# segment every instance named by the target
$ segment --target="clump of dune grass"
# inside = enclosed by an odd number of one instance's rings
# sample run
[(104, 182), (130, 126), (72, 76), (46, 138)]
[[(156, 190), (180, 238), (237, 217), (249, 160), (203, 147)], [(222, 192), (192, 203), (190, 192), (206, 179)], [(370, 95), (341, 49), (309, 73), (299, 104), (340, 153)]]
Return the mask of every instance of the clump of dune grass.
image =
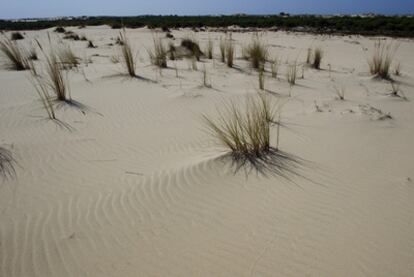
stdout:
[(296, 61), (292, 64), (288, 65), (287, 72), (286, 71), (286, 76), (288, 83), (292, 86), (294, 86), (296, 84), (297, 72), (297, 63)]
[(96, 47), (93, 42), (92, 40), (88, 40), (88, 44), (87, 48), (96, 48)]
[(259, 88), (260, 90), (264, 90), (265, 88), (265, 80), (264, 67), (260, 67), (259, 70), (258, 76)]
[(230, 36), (226, 43), (226, 62), (228, 67), (233, 67), (234, 59), (234, 55), (235, 53), (234, 48), (234, 44), (232, 40), (231, 35)]
[(277, 78), (278, 76), (278, 74), (280, 61), (277, 57), (273, 59), (272, 59), (270, 63), (271, 71), (272, 78)]
[(176, 60), (176, 48), (172, 42), (170, 42), (168, 47), (169, 47), (168, 53), (169, 57), (169, 59), (173, 61), (174, 60)]
[(311, 64), (312, 50), (311, 48), (308, 48), (307, 51), (306, 64)]
[(19, 32), (13, 32), (11, 35), (11, 40), (20, 40), (24, 39), (24, 36)]
[(71, 46), (66, 46), (63, 48), (59, 49), (58, 56), (59, 59), (62, 66), (66, 69), (70, 69), (79, 65), (79, 59), (74, 53), (70, 47)]
[(391, 43), (382, 42), (379, 39), (374, 46), (374, 51), (372, 55), (368, 61), (369, 68), (371, 74), (384, 79), (390, 79), (390, 74), (389, 76), (391, 66), (396, 52), (398, 48), (398, 45), (394, 45)]
[(220, 43), (219, 45), (221, 58), (221, 62), (225, 63), (226, 61), (226, 39), (222, 37), (220, 37)]
[(323, 57), (323, 52), (321, 48), (319, 47), (318, 47), (314, 49), (313, 56), (312, 67), (316, 69), (320, 69), (320, 65)]
[(403, 98), (401, 99), (407, 100), (407, 99), (400, 87), (400, 83), (396, 82), (392, 80), (391, 81), (390, 83), (391, 87), (391, 96), (398, 97)]
[(185, 48), (191, 52), (191, 55), (195, 57), (197, 61), (200, 61), (200, 59), (203, 54), (201, 50), (198, 42), (193, 38), (187, 37), (188, 38), (184, 38), (181, 43), (181, 46)]
[(339, 100), (345, 100), (345, 97), (346, 89), (344, 85), (342, 85), (339, 87), (335, 85), (334, 86), (333, 88)]
[(15, 173), (15, 169), (14, 167), (15, 161), (10, 151), (2, 147), (0, 147), (0, 176), (4, 179), (6, 179), (14, 177)]
[(203, 82), (202, 82), (204, 87), (209, 88), (213, 87), (211, 86), (211, 82), (209, 81), (208, 72), (205, 66), (204, 66), (202, 71), (202, 75), (203, 79), (202, 77)]
[(38, 57), (37, 52), (35, 47), (32, 47), (29, 52), (28, 57), (28, 59), (34, 61), (34, 60), (38, 60)]
[(55, 110), (53, 104), (52, 98), (50, 94), (49, 93), (50, 86), (36, 74), (33, 74), (34, 80), (33, 85), (34, 85), (37, 92), (40, 100), (49, 118), (49, 119), (56, 120)]
[(0, 52), (7, 58), (7, 62), (6, 66), (11, 69), (20, 71), (29, 69), (29, 65), (27, 57), (21, 49), (17, 43), (17, 42), (13, 41), (5, 36), (3, 36), (3, 38), (0, 42)]
[(252, 39), (251, 43), (247, 46), (246, 46), (244, 51), (247, 56), (248, 60), (251, 62), (251, 66), (256, 69), (259, 69), (261, 65), (265, 64), (266, 61), (268, 57), (268, 49), (266, 45), (261, 41), (258, 34), (255, 34)]
[[(56, 52), (52, 46), (52, 44), (49, 53), (46, 53), (40, 43), (37, 40), (37, 42), (45, 57), (46, 64), (45, 68), (45, 72), (44, 76), (37, 75), (33, 74), (37, 82), (38, 86), (36, 88), (39, 94), (39, 88), (43, 95), (50, 96), (52, 93), (55, 94), (57, 100), (60, 101), (71, 102), (70, 92), (68, 87), (67, 74), (65, 77), (61, 67), (60, 57)], [(51, 43), (50, 36), (48, 41)], [(47, 93), (43, 93), (44, 89)], [(47, 97), (48, 99), (51, 97)]]
[(213, 40), (209, 37), (206, 48), (206, 54), (208, 59), (213, 59), (213, 56), (214, 44)]
[(131, 77), (135, 77), (136, 76), (135, 72), (135, 68), (136, 64), (135, 59), (131, 45), (127, 37), (125, 28), (120, 34), (119, 41), (120, 41), (121, 51), (123, 58), (123, 63), (128, 73)]
[(59, 26), (55, 28), (54, 32), (61, 33), (65, 33), (66, 31), (64, 27)]
[(394, 73), (396, 76), (400, 76), (401, 74), (401, 62), (399, 62), (395, 65), (394, 69)]
[(167, 66), (167, 51), (161, 39), (161, 38), (153, 36), (154, 49), (148, 51), (151, 61), (152, 64), (157, 66), (161, 68), (166, 68)]
[(267, 154), (271, 149), (270, 141), (271, 137), (271, 125), (277, 121), (274, 120), (277, 112), (277, 106), (271, 105), (270, 98), (264, 94), (260, 94), (256, 97), (247, 97), (245, 107), (233, 101), (225, 103), (223, 109), (218, 109), (219, 116), (215, 120), (210, 118), (209, 116), (203, 115), (204, 121), (210, 134), (220, 142), (223, 146), (227, 147), (235, 159), (242, 158), (257, 158)]

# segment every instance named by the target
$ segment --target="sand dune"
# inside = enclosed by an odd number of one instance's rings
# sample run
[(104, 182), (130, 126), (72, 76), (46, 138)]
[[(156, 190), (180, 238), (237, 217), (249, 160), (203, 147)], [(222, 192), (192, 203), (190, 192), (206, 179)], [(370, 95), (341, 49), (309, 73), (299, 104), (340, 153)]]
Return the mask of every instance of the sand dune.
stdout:
[[(106, 26), (72, 30), (91, 39), (98, 48), (88, 49), (84, 41), (59, 41), (53, 30), (27, 31), (23, 43), (28, 46), (36, 37), (46, 48), (48, 32), (57, 45), (68, 43), (80, 58), (89, 58), (93, 61), (69, 72), (72, 98), (82, 104), (80, 108), (63, 105), (56, 109), (57, 117), (72, 127), (68, 130), (48, 120), (30, 80), (30, 72), (0, 71), (0, 146), (11, 150), (16, 162), (16, 179), (0, 181), (0, 276), (319, 276), (414, 276), (414, 146), (414, 93), (414, 42), (403, 38), (395, 58), (402, 62), (402, 75), (395, 77), (408, 100), (390, 96), (390, 82), (372, 79), (366, 60), (375, 42), (375, 38), (327, 36), (275, 32), (263, 33), (263, 39), (282, 62), (278, 80), (266, 77), (266, 90), (286, 103), (283, 107), (280, 146), (283, 151), (304, 161), (302, 167), (293, 167), (289, 179), (269, 173), (265, 175), (245, 168), (238, 170), (223, 155), (226, 151), (205, 132), (201, 118), (202, 113), (214, 115), (217, 106), (229, 99), (238, 100), (258, 91), (257, 74), (241, 56), (241, 46), (250, 41), (251, 33), (233, 33), (236, 49), (235, 69), (229, 69), (218, 60), (218, 41), (220, 33), (196, 33), (199, 43), (204, 47), (209, 36), (215, 40), (216, 61), (202, 59), (196, 71), (190, 70), (191, 62), (184, 60), (173, 62), (161, 74), (150, 63), (147, 52), (152, 46), (152, 31), (145, 28), (126, 31), (138, 54), (137, 74), (151, 81), (144, 81), (124, 76), (122, 66), (111, 62), (110, 57), (118, 52), (114, 42), (119, 32)], [(305, 61), (307, 47), (321, 46), (325, 54), (320, 71), (305, 67), (303, 80), (299, 77), (289, 96), (289, 85), (285, 80), (286, 62)], [(208, 71), (213, 88), (201, 87), (203, 65)], [(342, 84), (346, 89), (345, 101), (337, 100), (333, 86)], [(190, 31), (173, 31), (177, 45)], [(379, 110), (393, 118), (380, 120)]]

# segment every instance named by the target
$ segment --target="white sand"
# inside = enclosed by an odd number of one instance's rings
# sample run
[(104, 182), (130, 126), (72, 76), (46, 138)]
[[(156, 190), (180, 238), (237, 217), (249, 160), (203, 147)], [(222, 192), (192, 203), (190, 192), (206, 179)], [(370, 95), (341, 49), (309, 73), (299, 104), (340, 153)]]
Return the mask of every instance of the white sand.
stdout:
[[(266, 88), (288, 102), (283, 109), (280, 149), (308, 161), (298, 176), (291, 176), (291, 181), (276, 176), (234, 171), (229, 162), (218, 159), (224, 151), (204, 132), (200, 117), (203, 112), (215, 116), (215, 108), (225, 99), (240, 99), (257, 91), (257, 75), (241, 57), (235, 60), (236, 69), (229, 69), (218, 60), (218, 32), (209, 35), (216, 40), (216, 62), (197, 63), (199, 70), (205, 65), (211, 78), (213, 89), (201, 88), (202, 72), (189, 70), (189, 61), (168, 62), (170, 67), (179, 67), (179, 79), (173, 69), (162, 70), (162, 75), (150, 64), (147, 51), (152, 45), (151, 31), (147, 29), (127, 30), (138, 54), (137, 74), (156, 82), (147, 82), (118, 75), (124, 71), (121, 66), (110, 61), (118, 46), (108, 46), (120, 31), (101, 26), (83, 29), (69, 28), (92, 39), (99, 48), (87, 50), (85, 41), (67, 41), (81, 59), (90, 57), (93, 62), (69, 73), (72, 98), (89, 107), (83, 112), (67, 105), (57, 110), (57, 117), (74, 128), (70, 132), (48, 120), (30, 80), (30, 72), (0, 70), (0, 145), (11, 150), (18, 163), (16, 180), (0, 181), (0, 276), (355, 276), (414, 276), (414, 41), (402, 39), (395, 59), (402, 62), (402, 76), (396, 77), (409, 101), (387, 95), (391, 90), (388, 82), (373, 79), (368, 73), (367, 58), (375, 40), (361, 37), (314, 36), (305, 34), (267, 33), (263, 38), (269, 44), (271, 52), (282, 60), (279, 79), (275, 80), (267, 75)], [(303, 62), (309, 46), (322, 46), (325, 54), (320, 71), (306, 68), (304, 79), (299, 78), (290, 98), (285, 75), (287, 60)], [(26, 39), (20, 43), (29, 45), (31, 38), (38, 38), (46, 47), (48, 31), (56, 43), (58, 35), (50, 30), (26, 32)], [(234, 33), (237, 55), (241, 56), (241, 46), (251, 40), (251, 34)], [(337, 100), (332, 83), (346, 86), (345, 101)], [(380, 120), (370, 105), (392, 115), (393, 119)], [(203, 48), (207, 41), (208, 33), (196, 33)], [(183, 38), (189, 31), (172, 31), (176, 38)], [(322, 111), (316, 112), (315, 101)]]

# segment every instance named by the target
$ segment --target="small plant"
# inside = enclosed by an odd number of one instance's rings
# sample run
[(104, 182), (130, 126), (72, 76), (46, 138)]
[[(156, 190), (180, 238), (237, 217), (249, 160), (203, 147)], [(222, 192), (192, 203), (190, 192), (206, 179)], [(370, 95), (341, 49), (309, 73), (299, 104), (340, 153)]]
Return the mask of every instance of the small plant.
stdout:
[(314, 49), (312, 65), (312, 67), (316, 69), (320, 69), (320, 66), (323, 55), (323, 52), (321, 48), (319, 47), (318, 47)]
[(208, 73), (206, 68), (205, 65), (202, 72), (203, 76), (203, 86), (207, 88), (211, 88), (212, 87), (211, 84), (208, 79)]
[(80, 40), (80, 36), (77, 34), (71, 31), (67, 31), (64, 36), (63, 39), (72, 40), (76, 41)]
[(271, 125), (276, 122), (274, 119), (278, 110), (276, 106), (272, 106), (269, 97), (263, 94), (259, 94), (258, 97), (248, 97), (244, 108), (232, 101), (225, 104), (223, 110), (218, 110), (219, 116), (216, 121), (203, 114), (204, 121), (211, 135), (217, 139), (221, 144), (229, 149), (235, 159), (246, 158), (257, 158), (267, 154), (271, 149), (270, 141), (271, 135)]
[(270, 67), (271, 65), (271, 70), (272, 78), (277, 78), (278, 76), (279, 67), (280, 61), (278, 58), (274, 58), (271, 62)]
[(38, 56), (36, 50), (35, 46), (34, 48), (33, 46), (30, 50), (28, 55), (28, 59), (34, 61), (34, 60), (38, 60)]
[(87, 48), (96, 48), (96, 47), (93, 42), (92, 40), (88, 40), (88, 44)]
[(60, 62), (65, 69), (70, 69), (79, 65), (79, 58), (75, 55), (69, 45), (59, 50), (58, 55)]
[(21, 71), (19, 70), (24, 70), (29, 69), (29, 65), (27, 57), (23, 53), (19, 46), (18, 46), (17, 42), (11, 40), (4, 36), (4, 39), (0, 41), (0, 50), (7, 59), (8, 61), (7, 67), (11, 69)]
[(345, 100), (345, 94), (346, 90), (345, 86), (341, 85), (342, 86), (338, 87), (334, 85), (334, 87), (333, 88), (338, 97), (339, 100)]
[(206, 54), (208, 59), (213, 59), (213, 55), (214, 43), (212, 39), (210, 37), (207, 43), (206, 50)]
[(230, 36), (228, 41), (226, 43), (226, 58), (227, 66), (231, 68), (232, 66), (233, 68), (234, 52), (234, 45), (232, 41), (231, 36)]
[(197, 41), (195, 41), (195, 39), (190, 38), (186, 38), (182, 40), (181, 45), (183, 47), (187, 49), (191, 52), (191, 55), (195, 57), (198, 60), (196, 61), (200, 61), (200, 58), (203, 54)]
[(148, 51), (151, 61), (152, 64), (157, 66), (161, 68), (166, 68), (167, 66), (167, 51), (164, 46), (161, 39), (158, 37), (153, 37), (154, 47), (153, 51)]
[[(46, 101), (50, 100), (49, 96), (51, 92), (56, 95), (56, 99), (59, 101), (71, 102), (70, 94), (68, 86), (67, 76), (64, 76), (59, 63), (60, 63), (59, 56), (51, 45), (51, 49), (49, 53), (46, 53), (43, 49), (40, 43), (37, 40), (37, 42), (45, 57), (46, 61), (46, 72), (44, 76), (37, 74), (35, 70), (32, 71), (34, 79), (38, 82), (35, 85), (38, 93), (41, 98), (44, 96)], [(49, 44), (50, 42), (50, 38), (49, 36)]]
[(260, 90), (264, 90), (265, 81), (264, 68), (265, 67), (260, 67), (258, 76), (259, 86)]
[(391, 96), (399, 97), (405, 100), (407, 100), (407, 99), (403, 92), (400, 88), (400, 84), (394, 81), (392, 81), (390, 82), (391, 86)]
[(11, 40), (20, 40), (24, 39), (24, 36), (19, 32), (13, 32), (11, 35)]
[(395, 66), (394, 70), (394, 74), (397, 76), (400, 76), (401, 74), (401, 62), (398, 62)]
[(392, 62), (393, 62), (394, 56), (398, 48), (398, 45), (395, 46), (391, 43), (383, 43), (379, 39), (374, 46), (374, 51), (371, 58), (367, 61), (370, 69), (371, 74), (384, 79), (389, 79), (390, 77), (389, 73)]
[(59, 26), (60, 27), (56, 27), (54, 31), (54, 32), (61, 33), (65, 33), (66, 31), (63, 27)]
[(290, 85), (293, 86), (296, 84), (297, 72), (297, 63), (296, 61), (292, 64), (288, 65), (287, 72), (287, 80)]
[(135, 61), (135, 57), (134, 57), (132, 48), (126, 34), (126, 30), (124, 28), (123, 30), (120, 34), (119, 40), (120, 42), (122, 55), (123, 57), (123, 62), (126, 69), (128, 73), (131, 77), (135, 77), (136, 76), (135, 71), (135, 65), (136, 65)]
[(221, 57), (221, 62), (225, 63), (226, 61), (226, 39), (222, 37), (220, 37), (220, 43), (219, 45)]
[(33, 74), (34, 79), (35, 81), (33, 85), (35, 86), (37, 92), (43, 106), (48, 115), (49, 119), (56, 120), (55, 110), (53, 105), (52, 98), (49, 93), (49, 89), (48, 84), (43, 81), (37, 74)]
[(169, 55), (169, 59), (173, 61), (174, 60), (176, 60), (176, 49), (173, 43), (171, 41), (169, 44), (169, 49), (168, 53)]
[(263, 65), (266, 61), (268, 57), (268, 49), (265, 45), (260, 39), (257, 33), (253, 38), (252, 41), (245, 51), (251, 63), (251, 66), (256, 69), (259, 69), (261, 65)]
[(312, 49), (310, 48), (308, 48), (307, 51), (306, 64), (311, 64), (312, 53)]
[(8, 150), (2, 147), (0, 147), (0, 176), (4, 178), (5, 179), (11, 178), (15, 175), (15, 171), (14, 166), (15, 161), (13, 158), (12, 153)]

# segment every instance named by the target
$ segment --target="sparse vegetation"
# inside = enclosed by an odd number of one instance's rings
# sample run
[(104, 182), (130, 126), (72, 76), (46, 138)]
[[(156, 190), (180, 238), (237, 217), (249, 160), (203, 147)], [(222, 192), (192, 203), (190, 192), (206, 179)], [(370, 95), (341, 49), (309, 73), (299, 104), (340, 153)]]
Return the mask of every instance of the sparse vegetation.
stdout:
[(374, 46), (374, 51), (371, 57), (368, 61), (369, 68), (371, 74), (384, 79), (389, 79), (390, 77), (389, 72), (390, 74), (390, 68), (394, 58), (398, 45), (394, 45), (391, 43), (382, 42), (379, 39)]
[(15, 170), (14, 165), (15, 161), (13, 158), (12, 153), (8, 150), (2, 147), (0, 147), (0, 176), (4, 179), (12, 178), (15, 174)]
[(226, 58), (227, 66), (231, 68), (232, 66), (233, 68), (234, 54), (234, 44), (232, 40), (231, 35), (230, 35), (226, 43)]
[(174, 60), (176, 60), (176, 49), (173, 43), (171, 41), (169, 44), (168, 56), (169, 54), (169, 59), (173, 61)]
[(265, 80), (264, 67), (262, 67), (259, 69), (258, 78), (259, 84), (259, 88), (260, 90), (264, 90)]
[(339, 86), (339, 87), (335, 85), (333, 87), (334, 91), (338, 97), (339, 100), (345, 100), (345, 95), (346, 89), (344, 85)]
[(394, 74), (397, 76), (400, 76), (401, 74), (401, 62), (398, 62), (395, 66), (394, 70)]
[[(45, 99), (47, 102), (50, 98), (49, 96), (51, 92), (56, 95), (56, 99), (59, 101), (71, 102), (70, 94), (67, 82), (67, 78), (63, 74), (60, 64), (59, 56), (51, 45), (51, 49), (48, 54), (44, 51), (40, 43), (37, 40), (37, 42), (45, 57), (46, 61), (46, 72), (44, 76), (37, 74), (33, 74), (33, 76), (37, 82), (36, 89), (41, 97), (42, 98), (41, 94), (46, 97)], [(50, 43), (50, 36), (49, 41)]]
[(32, 47), (29, 52), (28, 57), (28, 59), (34, 61), (34, 60), (38, 60), (38, 57), (37, 52), (35, 47)]
[(209, 37), (206, 48), (206, 54), (208, 59), (213, 59), (213, 54), (214, 44), (213, 40)]
[(277, 78), (278, 76), (278, 74), (280, 61), (277, 57), (272, 60), (271, 61), (270, 67), (271, 65), (271, 70), (272, 78)]
[(293, 86), (296, 84), (297, 72), (297, 64), (296, 60), (293, 64), (289, 64), (287, 70), (287, 80), (290, 85)]
[(151, 52), (151, 50), (148, 51), (151, 61), (152, 64), (157, 66), (161, 68), (166, 68), (167, 66), (167, 51), (161, 39), (161, 38), (154, 36), (153, 38), (154, 48)]
[(92, 40), (88, 40), (88, 46), (86, 47), (91, 48), (96, 48), (96, 47), (93, 42)]
[(58, 53), (58, 57), (60, 61), (60, 62), (64, 69), (70, 69), (79, 65), (79, 58), (75, 55), (70, 47), (68, 45), (63, 48), (60, 49)]
[(55, 28), (54, 32), (61, 33), (65, 33), (66, 31), (63, 27), (59, 26)]
[(135, 77), (136, 76), (135, 72), (135, 68), (136, 64), (135, 59), (132, 48), (126, 34), (126, 30), (124, 28), (123, 30), (120, 34), (119, 40), (120, 42), (122, 55), (123, 57), (123, 63), (128, 73), (131, 77)]
[(319, 47), (318, 47), (314, 49), (313, 56), (312, 67), (316, 69), (320, 69), (320, 65), (323, 57), (323, 52), (321, 48)]
[(19, 32), (13, 32), (11, 35), (11, 40), (20, 40), (24, 39), (24, 36)]
[(225, 104), (223, 110), (218, 110), (219, 115), (218, 119), (214, 120), (203, 114), (204, 121), (211, 135), (217, 139), (221, 144), (229, 149), (233, 155), (235, 159), (242, 158), (253, 158), (260, 157), (267, 154), (271, 148), (270, 144), (271, 126), (275, 121), (276, 114), (278, 110), (276, 105), (272, 105), (270, 99), (267, 95), (261, 93), (256, 97), (247, 97), (245, 108), (235, 102), (232, 101)]
[(203, 54), (198, 43), (195, 39), (191, 38), (188, 37), (188, 38), (183, 39), (181, 43), (181, 46), (187, 49), (191, 52), (191, 55), (195, 57), (197, 61), (200, 61), (200, 58)]
[(0, 50), (7, 59), (8, 63), (5, 65), (9, 68), (13, 70), (19, 70), (17, 71), (29, 69), (29, 65), (27, 57), (20, 48), (17, 42), (13, 41), (5, 36), (3, 36), (3, 38), (0, 42)]
[(207, 88), (211, 88), (211, 82), (207, 79), (209, 79), (208, 77), (208, 75), (209, 77), (208, 72), (205, 66), (204, 67), (202, 72), (203, 76), (203, 86)]
[(247, 46), (246, 47), (244, 51), (247, 56), (248, 60), (251, 62), (251, 66), (256, 69), (260, 69), (260, 66), (264, 65), (268, 57), (268, 49), (266, 45), (261, 41), (258, 34), (255, 34), (252, 39), (251, 43)]
[(226, 61), (226, 39), (222, 37), (220, 37), (220, 43), (219, 45), (221, 57), (221, 62), (225, 63)]

